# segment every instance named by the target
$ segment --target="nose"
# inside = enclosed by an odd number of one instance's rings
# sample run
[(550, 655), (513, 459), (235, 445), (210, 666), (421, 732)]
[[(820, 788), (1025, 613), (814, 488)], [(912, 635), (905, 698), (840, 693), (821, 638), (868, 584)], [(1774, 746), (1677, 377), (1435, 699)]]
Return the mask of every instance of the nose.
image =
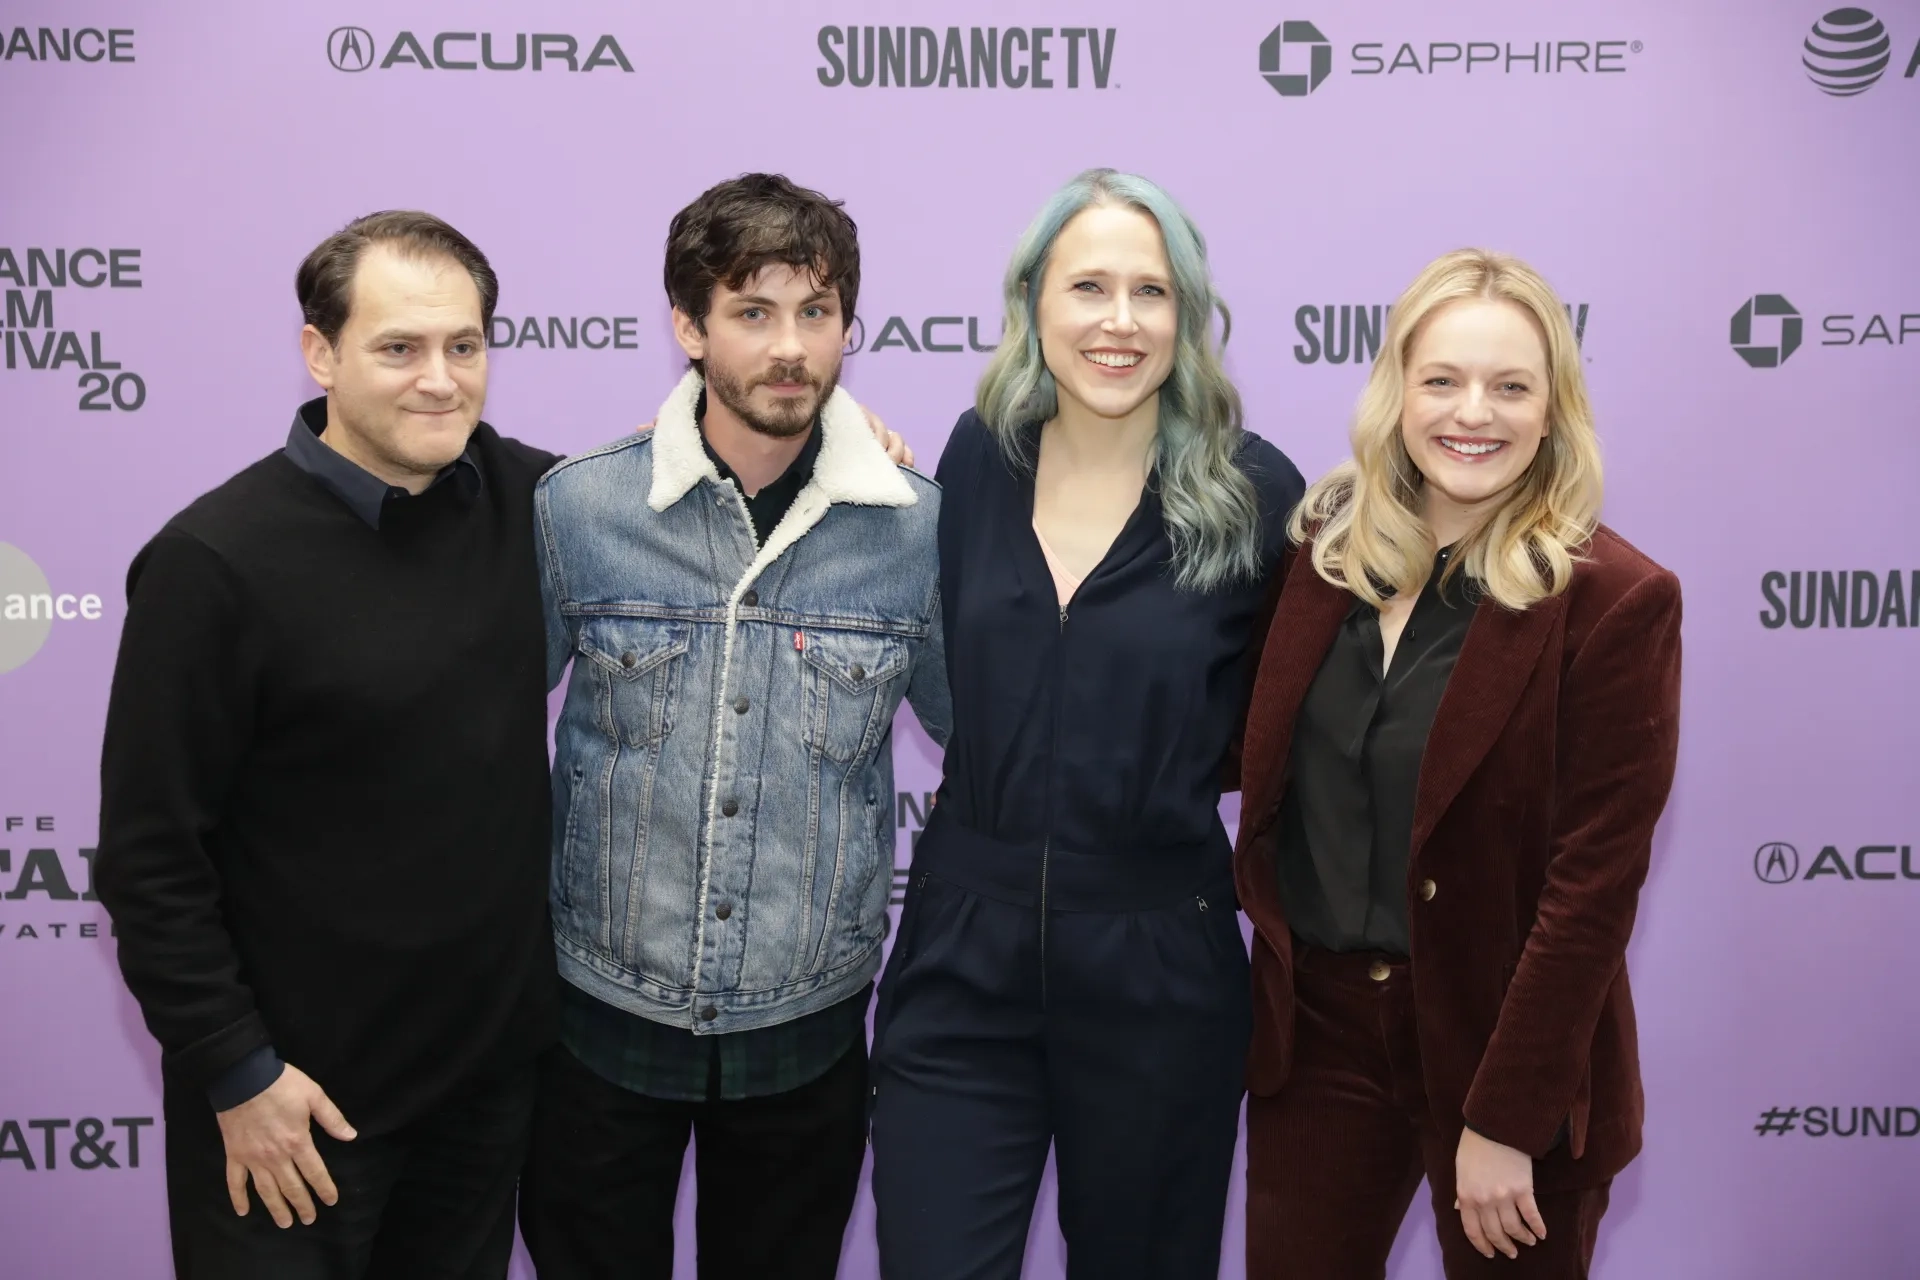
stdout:
[(791, 316), (778, 321), (774, 327), (768, 354), (772, 360), (784, 364), (805, 362), (806, 350), (798, 323)]
[(456, 394), (457, 386), (451, 375), (445, 353), (437, 350), (428, 354), (416, 386), (422, 393), (435, 399), (448, 399)]
[(1130, 299), (1124, 292), (1115, 297), (1108, 316), (1103, 322), (1102, 327), (1104, 331), (1118, 337), (1130, 336), (1138, 331), (1139, 326), (1133, 313)]
[(1473, 429), (1485, 426), (1493, 421), (1492, 399), (1485, 387), (1475, 384), (1468, 386), (1466, 393), (1459, 401), (1455, 413), (1456, 421), (1466, 428)]

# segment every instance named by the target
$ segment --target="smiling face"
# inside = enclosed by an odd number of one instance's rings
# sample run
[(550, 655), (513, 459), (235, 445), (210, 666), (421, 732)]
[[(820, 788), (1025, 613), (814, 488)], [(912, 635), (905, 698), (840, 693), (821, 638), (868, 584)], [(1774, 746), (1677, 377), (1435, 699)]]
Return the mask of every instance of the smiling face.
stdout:
[(752, 430), (781, 440), (805, 433), (838, 383), (848, 326), (837, 291), (820, 283), (813, 273), (782, 264), (764, 268), (735, 290), (721, 284), (714, 286), (710, 310), (700, 324), (678, 308), (674, 311), (675, 334), (689, 358), (702, 361), (710, 395)]
[(1401, 435), (1407, 452), (1425, 480), (1422, 497), (1425, 518), (1441, 543), (1449, 542), (1491, 512), (1529, 468), (1547, 434), (1550, 391), (1546, 342), (1531, 314), (1522, 305), (1504, 300), (1469, 298), (1447, 303), (1424, 319), (1407, 352)]
[(487, 382), (487, 358), (480, 293), (470, 273), (450, 256), (400, 253), (390, 245), (375, 244), (365, 249), (354, 272), (349, 313), (336, 342), (330, 343), (310, 324), (301, 332), (309, 372), (328, 393), (328, 426), (323, 439), (336, 450), (389, 483), (417, 491), (460, 456), (483, 411)]
[(1170, 264), (1159, 227), (1152, 217), (1129, 206), (1102, 204), (1086, 208), (1069, 220), (1055, 239), (1036, 301), (1037, 330), (1045, 363), (1054, 378), (1064, 413), (1074, 408), (1105, 419), (1123, 421), (1140, 412), (1156, 412), (1158, 391), (1169, 375), (1177, 345), (1178, 315)]

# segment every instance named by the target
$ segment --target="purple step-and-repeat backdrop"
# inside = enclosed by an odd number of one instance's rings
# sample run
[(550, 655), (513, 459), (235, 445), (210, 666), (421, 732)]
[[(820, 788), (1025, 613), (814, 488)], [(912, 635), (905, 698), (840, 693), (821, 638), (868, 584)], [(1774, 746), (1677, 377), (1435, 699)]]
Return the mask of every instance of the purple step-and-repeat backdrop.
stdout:
[[(1647, 1151), (1617, 1185), (1597, 1269), (1636, 1280), (1920, 1276), (1920, 1000), (1920, 811), (1914, 800), (1920, 549), (1911, 510), (1920, 464), (1920, 0), (1823, 11), (1823, 0), (1246, 4), (838, 3), (633, 5), (604, 0), (267, 6), (219, 0), (155, 7), (114, 0), (11, 0), (0, 14), (0, 619), (0, 1275), (155, 1280), (168, 1274), (156, 1053), (117, 977), (110, 926), (90, 890), (98, 743), (131, 554), (174, 510), (280, 441), (304, 382), (291, 280), (302, 253), (354, 214), (401, 205), (437, 210), (483, 245), (502, 277), (488, 418), (507, 432), (562, 452), (602, 443), (652, 416), (679, 369), (659, 284), (669, 215), (718, 178), (770, 168), (843, 198), (861, 226), (866, 277), (845, 380), (931, 463), (1001, 330), (996, 284), (1017, 235), (1049, 190), (1092, 163), (1141, 171), (1172, 189), (1205, 229), (1236, 322), (1228, 356), (1252, 423), (1314, 476), (1336, 461), (1390, 301), (1427, 259), (1462, 244), (1509, 249), (1541, 267), (1574, 311), (1607, 451), (1610, 523), (1681, 575), (1687, 593), (1686, 737), (1633, 948), (1648, 1096)], [(898, 740), (901, 865), (937, 778), (937, 754), (909, 728)], [(1441, 1274), (1422, 1209), (1395, 1253), (1393, 1280)], [(1064, 1274), (1050, 1190), (1035, 1217), (1029, 1275)], [(871, 1200), (864, 1195), (847, 1237), (843, 1275), (874, 1276)], [(1242, 1275), (1237, 1191), (1223, 1275)]]

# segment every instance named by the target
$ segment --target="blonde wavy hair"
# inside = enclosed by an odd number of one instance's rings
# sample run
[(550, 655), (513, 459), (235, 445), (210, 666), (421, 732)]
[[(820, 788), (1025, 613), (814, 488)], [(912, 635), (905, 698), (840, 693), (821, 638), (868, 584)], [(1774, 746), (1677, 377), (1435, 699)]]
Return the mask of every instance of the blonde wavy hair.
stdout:
[(1404, 445), (1402, 429), (1409, 352), (1425, 321), (1448, 303), (1475, 298), (1511, 301), (1531, 314), (1545, 340), (1549, 378), (1547, 432), (1534, 459), (1495, 512), (1461, 542), (1442, 579), (1464, 571), (1486, 598), (1515, 611), (1563, 592), (1598, 522), (1602, 496), (1602, 465), (1577, 341), (1564, 305), (1542, 276), (1514, 256), (1463, 248), (1429, 263), (1393, 306), (1380, 352), (1359, 402), (1351, 432), (1352, 456), (1311, 486), (1289, 520), (1289, 536), (1298, 544), (1311, 537), (1313, 569), (1324, 579), (1379, 608), (1389, 595), (1421, 591), (1431, 574), (1435, 543), (1420, 513), (1423, 478)]

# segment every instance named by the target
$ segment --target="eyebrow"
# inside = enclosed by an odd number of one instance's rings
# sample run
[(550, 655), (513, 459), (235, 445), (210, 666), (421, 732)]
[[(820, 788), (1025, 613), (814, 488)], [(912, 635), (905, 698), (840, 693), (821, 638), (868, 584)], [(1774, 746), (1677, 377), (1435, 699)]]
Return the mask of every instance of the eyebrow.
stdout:
[[(1417, 367), (1420, 372), (1432, 370), (1454, 373), (1462, 372), (1460, 367), (1445, 361), (1429, 361)], [(1506, 378), (1518, 376), (1536, 379), (1542, 375), (1524, 368), (1514, 367), (1497, 372), (1491, 376), (1498, 378)]]
[[(1069, 266), (1061, 268), (1064, 276), (1075, 278), (1112, 278), (1123, 273), (1104, 267), (1091, 267), (1076, 269)], [(1142, 282), (1165, 285), (1171, 283), (1171, 275), (1152, 271), (1139, 273), (1135, 278)]]
[[(368, 341), (376, 346), (398, 341), (404, 341), (418, 343), (425, 340), (425, 335), (412, 331), (389, 329), (381, 332)], [(478, 326), (467, 325), (447, 335), (450, 340), (481, 337), (482, 331)]]
[[(779, 304), (774, 299), (759, 295), (741, 295), (734, 300), (735, 305), (748, 305), (766, 308), (777, 308)], [(802, 300), (801, 305), (809, 305), (823, 299), (837, 297), (835, 290), (822, 288), (817, 290)]]

